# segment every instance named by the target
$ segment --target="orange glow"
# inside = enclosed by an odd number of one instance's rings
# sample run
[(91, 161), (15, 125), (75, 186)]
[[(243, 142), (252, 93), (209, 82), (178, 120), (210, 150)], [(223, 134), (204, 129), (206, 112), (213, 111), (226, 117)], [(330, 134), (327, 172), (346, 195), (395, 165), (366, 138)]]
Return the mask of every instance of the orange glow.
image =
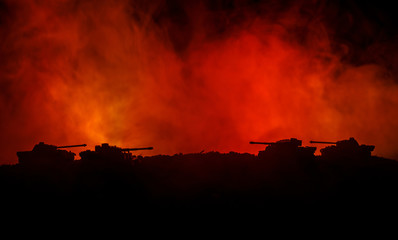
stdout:
[[(212, 35), (208, 25), (209, 19), (223, 14), (207, 10), (204, 6), (194, 7), (188, 5), (191, 36), (184, 49), (176, 49), (171, 38), (172, 33), (167, 21), (160, 23), (153, 17), (165, 6), (163, 2), (144, 7), (133, 1), (57, 1), (7, 1), (14, 16), (1, 31), (0, 57), (2, 56), (0, 71), (2, 90), (0, 109), (4, 115), (2, 121), (2, 151), (5, 155), (4, 163), (16, 162), (15, 151), (28, 150), (39, 141), (59, 145), (88, 143), (89, 147), (105, 142), (123, 147), (153, 146), (155, 150), (150, 154), (172, 154), (182, 152), (217, 151), (258, 152), (258, 146), (249, 145), (248, 141), (274, 141), (284, 138), (297, 137), (307, 144), (310, 139), (335, 141), (353, 136), (361, 143), (376, 145), (375, 154), (388, 157), (397, 157), (396, 138), (398, 131), (398, 87), (382, 65), (367, 65), (355, 66), (341, 60), (344, 54), (332, 51), (328, 33), (321, 21), (316, 19), (309, 23), (302, 20), (298, 10), (302, 5), (293, 6), (275, 18), (251, 16), (249, 11), (244, 14), (246, 19)], [(296, 33), (295, 28), (306, 28), (306, 34)]]

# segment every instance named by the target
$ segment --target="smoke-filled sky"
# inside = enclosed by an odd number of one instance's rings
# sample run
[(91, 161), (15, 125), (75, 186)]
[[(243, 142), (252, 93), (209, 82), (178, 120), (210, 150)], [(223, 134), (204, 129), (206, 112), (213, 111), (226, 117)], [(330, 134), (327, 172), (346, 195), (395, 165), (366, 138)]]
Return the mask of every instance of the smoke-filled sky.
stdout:
[(102, 0), (0, 0), (0, 151), (3, 155), (0, 164), (17, 162), (16, 151), (29, 150), (40, 141), (56, 145), (87, 144), (91, 150), (95, 145), (105, 142), (123, 147), (139, 147), (152, 146), (156, 149), (148, 154), (168, 154), (207, 151), (231, 151), (256, 153), (262, 146), (248, 145), (249, 141), (273, 141), (293, 137), (302, 139), (304, 144), (309, 144), (309, 140), (324, 140), (333, 141), (355, 137), (360, 143), (376, 145), (375, 154), (398, 159), (398, 34), (397, 21), (394, 4), (381, 1), (340, 0), (285, 1), (275, 0), (262, 1), (222, 0), (186, 1)]

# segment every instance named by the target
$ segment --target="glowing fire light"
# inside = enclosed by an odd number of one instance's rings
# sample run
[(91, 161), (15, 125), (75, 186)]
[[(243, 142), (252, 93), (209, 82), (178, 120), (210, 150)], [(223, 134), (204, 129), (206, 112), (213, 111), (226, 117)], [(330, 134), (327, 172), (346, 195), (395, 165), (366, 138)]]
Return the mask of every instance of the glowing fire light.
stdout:
[(342, 60), (348, 50), (346, 45), (341, 45), (341, 51), (333, 50), (328, 30), (321, 18), (303, 16), (304, 4), (296, 4), (281, 10), (276, 14), (256, 14), (250, 6), (239, 2), (243, 7), (230, 10), (211, 8), (202, 2), (196, 5), (176, 3), (181, 9), (168, 8), (167, 2), (159, 1), (148, 6), (138, 1), (4, 1), (9, 13), (0, 23), (1, 93), (0, 109), (4, 115), (1, 126), (2, 151), (10, 161), (15, 161), (15, 151), (29, 149), (39, 141), (62, 145), (86, 142), (90, 147), (105, 141), (114, 145), (135, 147), (151, 145), (155, 147), (154, 154), (172, 154), (180, 152), (198, 152), (202, 150), (257, 152), (259, 148), (246, 143), (251, 140), (263, 140), (270, 141), (293, 137), (303, 139), (305, 144), (311, 139), (334, 141), (354, 136), (362, 143), (376, 144), (376, 154), (392, 157), (398, 156), (398, 151), (394, 145), (398, 131), (398, 86), (384, 66), (375, 64), (354, 65)]

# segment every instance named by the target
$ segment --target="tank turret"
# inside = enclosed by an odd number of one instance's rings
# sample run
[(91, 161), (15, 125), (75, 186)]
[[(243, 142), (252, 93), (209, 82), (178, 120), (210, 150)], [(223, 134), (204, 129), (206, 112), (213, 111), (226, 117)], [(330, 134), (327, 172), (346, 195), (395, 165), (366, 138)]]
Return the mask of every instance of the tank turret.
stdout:
[(294, 147), (298, 147), (302, 145), (302, 141), (295, 138), (289, 138), (291, 139), (286, 139), (280, 140), (276, 142), (250, 142), (250, 144), (259, 144), (268, 145), (269, 148), (271, 146), (276, 147), (274, 146), (280, 147), (282, 146), (287, 147), (289, 146)]
[(74, 160), (75, 153), (65, 150), (60, 150), (60, 148), (81, 147), (85, 147), (86, 144), (77, 145), (61, 146), (50, 145), (43, 142), (39, 142), (39, 143), (35, 145), (32, 151), (21, 151), (17, 152), (18, 160), (19, 164), (41, 165), (62, 163), (75, 161)]
[(371, 156), (371, 152), (374, 150), (375, 146), (373, 145), (361, 145), (352, 137), (347, 140), (343, 140), (334, 142), (322, 141), (310, 141), (310, 143), (323, 144), (329, 144), (332, 146), (328, 146), (320, 150), (322, 157), (329, 159), (348, 159), (367, 158)]

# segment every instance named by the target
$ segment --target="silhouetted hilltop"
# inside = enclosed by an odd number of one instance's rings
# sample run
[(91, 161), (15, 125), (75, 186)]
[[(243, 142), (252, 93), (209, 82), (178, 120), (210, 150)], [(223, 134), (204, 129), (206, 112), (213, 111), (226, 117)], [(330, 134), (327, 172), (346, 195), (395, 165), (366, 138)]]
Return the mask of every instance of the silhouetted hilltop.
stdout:
[(57, 161), (57, 165), (39, 161), (42, 164), (21, 163), (14, 165), (4, 165), (0, 167), (0, 186), (3, 204), (18, 204), (32, 207), (36, 204), (51, 204), (84, 206), (88, 205), (115, 206), (125, 206), (130, 208), (149, 209), (169, 208), (178, 209), (194, 208), (205, 209), (264, 209), (289, 207), (314, 209), (328, 206), (333, 208), (367, 206), (393, 206), (398, 199), (395, 189), (398, 183), (398, 161), (363, 154), (357, 155), (339, 155), (313, 156), (314, 149), (303, 148), (293, 140), (276, 144), (271, 144), (257, 155), (236, 152), (224, 153), (215, 152), (150, 156), (146, 157), (121, 154), (116, 147), (111, 155), (98, 155), (84, 151), (80, 161)]

